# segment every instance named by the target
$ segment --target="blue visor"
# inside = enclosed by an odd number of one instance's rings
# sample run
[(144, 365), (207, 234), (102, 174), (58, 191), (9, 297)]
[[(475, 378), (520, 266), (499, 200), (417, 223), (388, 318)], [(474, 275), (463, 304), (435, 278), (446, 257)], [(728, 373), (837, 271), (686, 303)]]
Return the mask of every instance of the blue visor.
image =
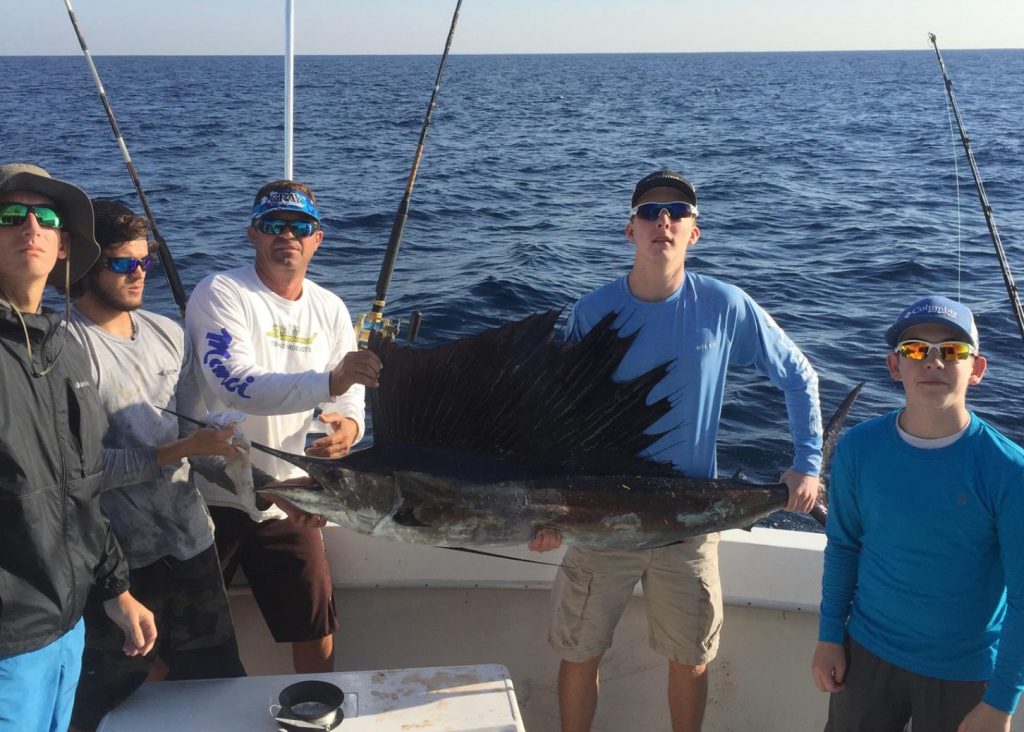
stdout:
[(264, 196), (254, 205), (252, 213), (252, 221), (271, 213), (287, 211), (300, 213), (310, 216), (316, 221), (320, 221), (320, 215), (317, 207), (313, 201), (300, 191), (294, 189), (273, 190)]

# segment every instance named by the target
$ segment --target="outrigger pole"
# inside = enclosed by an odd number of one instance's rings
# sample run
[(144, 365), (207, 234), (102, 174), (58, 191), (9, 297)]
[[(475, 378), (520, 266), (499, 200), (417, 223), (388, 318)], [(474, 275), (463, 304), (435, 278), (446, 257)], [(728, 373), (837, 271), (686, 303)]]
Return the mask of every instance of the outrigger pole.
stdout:
[(184, 317), (187, 298), (168, 246), (158, 229), (153, 215), (133, 163), (118, 126), (104, 88), (81, 31), (69, 0), (64, 0), (72, 24), (89, 67), (115, 137), (151, 228), (157, 245), (157, 252), (172, 294), (183, 318)]
[(986, 221), (995, 249), (1008, 295), (1022, 338), (1024, 338), (1024, 313), (1018, 295), (1018, 289), (1011, 274), (992, 213), (970, 145), (970, 141), (961, 118), (953, 90), (953, 84), (948, 74), (937, 45), (935, 34), (929, 32), (928, 37), (934, 48), (944, 80), (946, 90), (957, 124), (963, 147), (972, 173)]
[[(378, 279), (371, 312), (360, 314), (356, 329), (360, 347), (365, 349), (372, 331), (381, 331), (392, 339), (397, 336), (399, 323), (382, 317), (386, 299), (409, 212), (411, 198), (424, 148), (425, 141), (459, 16), (462, 0), (458, 0), (455, 8), (446, 42), (425, 116), (403, 198), (393, 221), (385, 256)], [(408, 340), (414, 340), (419, 327), (419, 312), (414, 312), (411, 319)]]
[(285, 180), (291, 180), (293, 175), (293, 120), (294, 98), (294, 0), (286, 0), (285, 8), (285, 113), (284, 132), (285, 136), (284, 159), (284, 176)]

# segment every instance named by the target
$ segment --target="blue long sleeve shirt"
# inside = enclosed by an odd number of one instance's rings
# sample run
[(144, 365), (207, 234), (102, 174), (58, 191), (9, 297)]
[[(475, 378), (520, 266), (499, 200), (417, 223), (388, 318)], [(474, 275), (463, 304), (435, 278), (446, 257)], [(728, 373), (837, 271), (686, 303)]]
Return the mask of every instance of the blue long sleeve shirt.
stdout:
[(873, 654), (911, 672), (946, 680), (989, 681), (984, 699), (990, 706), (1013, 713), (1024, 682), (1024, 451), (974, 414), (964, 435), (944, 448), (924, 449), (911, 446), (897, 434), (896, 411), (851, 428), (840, 441), (832, 463), (819, 640), (842, 644), (846, 632)]
[(664, 433), (644, 454), (656, 461), (670, 462), (684, 475), (695, 478), (717, 476), (716, 442), (728, 369), (732, 366), (752, 366), (784, 392), (795, 453), (793, 465), (800, 472), (817, 476), (821, 462), (821, 424), (817, 376), (805, 357), (765, 311), (740, 288), (686, 270), (681, 288), (664, 300), (656, 302), (641, 301), (631, 294), (626, 277), (621, 277), (582, 297), (573, 308), (568, 325), (570, 339), (578, 341), (609, 312), (618, 312), (615, 325), (623, 336), (637, 335), (614, 377), (623, 380), (635, 378), (655, 367), (672, 361), (670, 371), (648, 394), (648, 404), (667, 397), (672, 409), (650, 428), (651, 434)]

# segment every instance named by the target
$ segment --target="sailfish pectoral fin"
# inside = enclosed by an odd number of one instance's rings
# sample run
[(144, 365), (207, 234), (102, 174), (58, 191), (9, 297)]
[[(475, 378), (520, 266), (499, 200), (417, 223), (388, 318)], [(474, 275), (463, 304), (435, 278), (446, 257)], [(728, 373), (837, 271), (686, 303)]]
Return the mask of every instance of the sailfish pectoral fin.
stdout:
[(417, 518), (416, 506), (404, 501), (391, 517), (393, 522), (403, 527), (416, 528), (421, 528), (429, 526), (429, 524), (424, 523)]

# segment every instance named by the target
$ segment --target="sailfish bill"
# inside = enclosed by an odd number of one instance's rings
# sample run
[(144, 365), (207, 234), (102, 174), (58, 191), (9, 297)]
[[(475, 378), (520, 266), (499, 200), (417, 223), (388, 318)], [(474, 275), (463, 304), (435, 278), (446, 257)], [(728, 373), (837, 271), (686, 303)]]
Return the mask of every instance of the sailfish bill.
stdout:
[[(414, 349), (375, 336), (370, 345), (384, 363), (379, 388), (370, 393), (374, 430), (374, 446), (337, 459), (311, 458), (253, 444), (256, 448), (300, 467), (320, 485), (313, 487), (278, 485), (261, 491), (279, 495), (307, 511), (364, 534), (438, 546), (468, 547), (527, 543), (539, 528), (556, 529), (566, 541), (596, 548), (652, 548), (713, 531), (748, 526), (787, 504), (786, 485), (684, 477), (669, 465), (635, 457), (660, 437), (645, 431), (670, 409), (666, 399), (646, 404), (647, 393), (667, 373), (666, 363), (629, 382), (611, 379), (633, 339), (619, 336), (610, 313), (579, 343), (559, 343), (553, 335), (557, 312), (534, 315), (436, 348)], [(861, 387), (852, 390), (825, 429), (823, 452), (827, 463), (843, 422)]]

